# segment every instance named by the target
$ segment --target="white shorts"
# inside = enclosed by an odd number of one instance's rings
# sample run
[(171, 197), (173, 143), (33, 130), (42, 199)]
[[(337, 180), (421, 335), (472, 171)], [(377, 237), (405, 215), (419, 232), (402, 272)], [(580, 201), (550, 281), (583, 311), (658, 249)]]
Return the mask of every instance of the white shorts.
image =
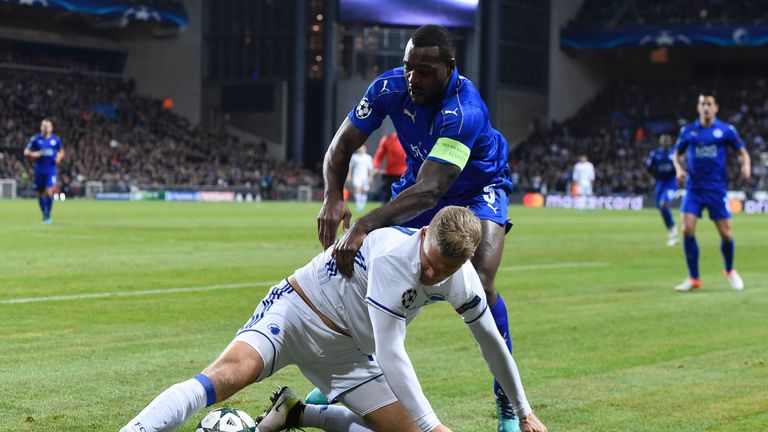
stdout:
[(362, 190), (367, 192), (369, 189), (369, 184), (368, 177), (366, 176), (353, 176), (352, 180), (352, 184), (355, 189), (362, 189)]
[(290, 363), (297, 365), (305, 377), (332, 401), (340, 401), (360, 415), (365, 415), (377, 409), (395, 402), (396, 398), (387, 384), (382, 372), (373, 358), (361, 352), (351, 337), (340, 334), (327, 327), (315, 313), (301, 298), (286, 280), (272, 287), (256, 309), (253, 315), (237, 333), (234, 340), (247, 343), (259, 353), (264, 362), (264, 369), (256, 381), (262, 381)]
[(592, 196), (593, 192), (592, 187), (592, 183), (578, 183), (577, 187), (578, 195), (581, 196)]

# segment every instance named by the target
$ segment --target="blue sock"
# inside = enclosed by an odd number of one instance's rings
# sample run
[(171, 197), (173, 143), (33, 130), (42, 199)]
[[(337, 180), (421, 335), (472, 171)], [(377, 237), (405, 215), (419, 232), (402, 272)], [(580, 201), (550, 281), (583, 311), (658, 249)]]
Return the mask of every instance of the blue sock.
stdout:
[(699, 250), (695, 236), (684, 236), (684, 249), (688, 268), (690, 277), (697, 279), (699, 278), (698, 259), (699, 261)]
[(721, 250), (723, 257), (726, 272), (730, 272), (733, 268), (734, 257), (735, 251), (735, 247), (734, 238), (729, 238), (731, 239), (721, 241)]
[[(509, 334), (508, 317), (506, 306), (500, 294), (499, 294), (495, 303), (490, 308), (491, 313), (497, 328), (499, 332), (502, 336), (510, 352), (512, 352), (512, 342)], [(496, 395), (504, 394), (498, 382), (494, 379), (494, 391)]]
[(205, 375), (201, 373), (194, 377), (194, 379), (201, 383), (205, 390), (206, 394), (206, 407), (213, 405), (216, 401), (216, 395), (214, 387), (210, 378)]
[(51, 212), (53, 204), (53, 198), (51, 197), (46, 197), (46, 219), (50, 219)]
[(40, 208), (44, 218), (46, 218), (46, 213), (47, 215), (46, 208), (46, 201), (47, 197), (43, 196), (40, 196), (38, 200)]
[(675, 225), (671, 210), (669, 208), (665, 207), (661, 207), (660, 210), (663, 219), (666, 227), (670, 229)]

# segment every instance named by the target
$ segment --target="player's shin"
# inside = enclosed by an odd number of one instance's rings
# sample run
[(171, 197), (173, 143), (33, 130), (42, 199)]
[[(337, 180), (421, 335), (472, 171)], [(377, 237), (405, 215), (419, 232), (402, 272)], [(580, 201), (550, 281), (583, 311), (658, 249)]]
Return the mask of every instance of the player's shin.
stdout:
[(173, 385), (158, 396), (134, 418), (123, 427), (119, 432), (144, 432), (171, 431), (176, 429), (192, 417), (201, 409), (216, 403), (216, 396), (213, 385), (208, 377), (200, 373), (195, 378)]
[(699, 256), (699, 250), (697, 242), (695, 236), (684, 236), (684, 249), (685, 253), (686, 261), (689, 271), (689, 276), (693, 279), (699, 279), (699, 270), (698, 266)]
[(358, 415), (344, 406), (332, 405), (307, 405), (304, 410), (302, 426), (318, 428), (323, 430), (330, 431), (361, 432), (368, 432), (373, 430), (366, 426), (364, 420)]
[(733, 238), (729, 238), (728, 240), (721, 240), (721, 250), (724, 262), (725, 270), (727, 274), (733, 270), (734, 257), (735, 253), (735, 244)]

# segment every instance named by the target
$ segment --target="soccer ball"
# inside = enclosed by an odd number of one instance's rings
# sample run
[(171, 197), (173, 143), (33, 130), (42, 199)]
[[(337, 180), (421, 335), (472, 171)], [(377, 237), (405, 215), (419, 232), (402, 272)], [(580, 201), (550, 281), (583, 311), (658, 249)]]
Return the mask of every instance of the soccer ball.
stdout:
[(258, 432), (255, 422), (246, 412), (237, 409), (222, 407), (212, 411), (202, 418), (196, 428), (196, 432)]

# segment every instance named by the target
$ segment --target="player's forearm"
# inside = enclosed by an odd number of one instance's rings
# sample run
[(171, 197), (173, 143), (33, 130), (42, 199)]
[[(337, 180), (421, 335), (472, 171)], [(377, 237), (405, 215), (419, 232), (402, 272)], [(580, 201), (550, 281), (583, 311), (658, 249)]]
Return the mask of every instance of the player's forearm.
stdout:
[(353, 154), (365, 141), (368, 137), (363, 132), (359, 130), (346, 119), (341, 126), (334, 137), (325, 155), (323, 163), (324, 195), (325, 201), (332, 200), (342, 200), (344, 183), (348, 173), (350, 161)]
[(746, 148), (741, 148), (739, 153), (739, 157), (741, 161), (742, 167), (742, 169), (751, 170), (751, 158), (748, 151), (747, 152)]
[(508, 397), (516, 414), (521, 418), (525, 417), (530, 414), (532, 410), (527, 400), (515, 361), (509, 352), (494, 323), (489, 311), (485, 311), (482, 317), (468, 326), (479, 345), (482, 354), (493, 375), (498, 381)]

